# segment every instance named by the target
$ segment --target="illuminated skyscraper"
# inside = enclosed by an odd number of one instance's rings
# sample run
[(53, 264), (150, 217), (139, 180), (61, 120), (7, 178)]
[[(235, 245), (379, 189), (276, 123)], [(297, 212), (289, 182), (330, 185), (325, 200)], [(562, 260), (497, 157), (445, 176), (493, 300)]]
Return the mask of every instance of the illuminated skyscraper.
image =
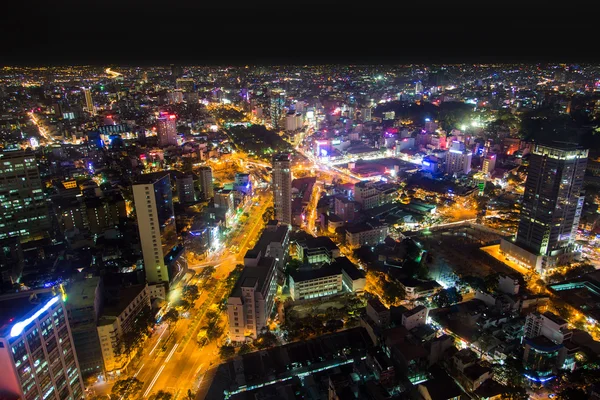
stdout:
[(517, 237), (517, 244), (529, 250), (533, 253), (545, 256), (551, 256), (560, 250), (568, 247), (573, 244), (581, 212), (583, 201), (581, 193), (587, 162), (588, 150), (568, 143), (560, 143), (551, 145), (536, 144), (531, 153)]
[(200, 187), (202, 194), (203, 198), (206, 200), (210, 199), (214, 197), (214, 190), (213, 183), (212, 170), (209, 166), (204, 166), (199, 168), (198, 173), (200, 181)]
[(272, 180), (272, 184), (274, 196), (274, 203), (275, 217), (280, 223), (291, 225), (292, 221), (291, 192), (291, 183), (292, 179), (291, 174), (291, 158), (290, 154), (283, 154), (274, 156), (273, 161)]
[(151, 284), (169, 284), (180, 278), (187, 266), (183, 264), (184, 260), (180, 260), (183, 248), (179, 244), (175, 224), (170, 177), (167, 172), (159, 172), (141, 175), (133, 186), (133, 193), (140, 239), (147, 281)]
[(176, 119), (176, 115), (172, 114), (162, 114), (158, 119), (158, 125), (157, 129), (158, 139), (158, 143), (160, 147), (171, 146), (177, 146), (177, 138)]
[(271, 123), (274, 129), (278, 130), (280, 127), (285, 101), (285, 91), (281, 89), (276, 88), (271, 90), (270, 95), (270, 111)]
[(492, 174), (495, 168), (496, 159), (496, 155), (494, 154), (489, 154), (483, 159), (482, 172), (485, 174)]
[(66, 312), (61, 296), (48, 291), (35, 293), (27, 292), (8, 295), (0, 297), (0, 365), (2, 365), (2, 375), (0, 379), (0, 392), (3, 398), (17, 399), (76, 400), (82, 399), (84, 395), (84, 388), (73, 339)]
[(94, 105), (91, 92), (91, 88), (83, 88), (83, 90), (85, 98), (86, 106), (86, 110), (92, 115), (96, 115), (96, 109)]

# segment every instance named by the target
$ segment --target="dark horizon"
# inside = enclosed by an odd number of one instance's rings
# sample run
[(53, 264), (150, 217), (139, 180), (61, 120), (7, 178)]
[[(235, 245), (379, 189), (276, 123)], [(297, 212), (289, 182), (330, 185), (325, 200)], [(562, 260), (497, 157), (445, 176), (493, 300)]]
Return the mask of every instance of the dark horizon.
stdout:
[(577, 23), (571, 10), (562, 11), (560, 16), (526, 5), (513, 12), (505, 8), (489, 10), (478, 5), (452, 7), (434, 2), (418, 8), (414, 5), (390, 5), (361, 9), (321, 4), (302, 3), (302, 7), (289, 4), (265, 6), (227, 8), (219, 5), (188, 5), (182, 8), (124, 5), (108, 2), (101, 8), (91, 5), (36, 8), (22, 11), (24, 19), (11, 18), (1, 27), (4, 40), (2, 65), (166, 65), (174, 63), (184, 65), (302, 65), (343, 64), (366, 65), (494, 63), (600, 63), (600, 54), (585, 46), (594, 35), (593, 25)]

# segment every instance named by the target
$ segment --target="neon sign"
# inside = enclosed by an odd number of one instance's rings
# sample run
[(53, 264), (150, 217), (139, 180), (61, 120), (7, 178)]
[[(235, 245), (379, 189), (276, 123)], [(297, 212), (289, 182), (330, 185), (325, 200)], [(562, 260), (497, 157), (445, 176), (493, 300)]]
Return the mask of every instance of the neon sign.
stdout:
[(11, 337), (15, 337), (20, 335), (26, 327), (59, 300), (59, 296), (55, 296), (50, 300), (40, 309), (36, 313), (30, 317), (22, 321), (17, 322), (12, 328), (10, 332)]

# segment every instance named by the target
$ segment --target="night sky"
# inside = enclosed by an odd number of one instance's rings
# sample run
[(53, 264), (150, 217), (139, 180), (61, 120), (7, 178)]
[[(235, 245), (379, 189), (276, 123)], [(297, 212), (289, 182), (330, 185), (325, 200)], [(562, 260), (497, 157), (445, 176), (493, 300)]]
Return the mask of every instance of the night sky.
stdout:
[(596, 11), (570, 8), (552, 9), (547, 4), (539, 9), (532, 5), (513, 7), (526, 2), (460, 2), (421, 1), (408, 3), (399, 1), (388, 4), (365, 1), (333, 5), (331, 1), (259, 2), (226, 1), (210, 2), (134, 2), (109, 0), (97, 5), (82, 5), (77, 2), (50, 2), (35, 6), (23, 3), (2, 23), (2, 64), (159, 64), (229, 64), (233, 65), (260, 64), (376, 63), (528, 62), (598, 62), (600, 58), (592, 19), (585, 23), (584, 13)]

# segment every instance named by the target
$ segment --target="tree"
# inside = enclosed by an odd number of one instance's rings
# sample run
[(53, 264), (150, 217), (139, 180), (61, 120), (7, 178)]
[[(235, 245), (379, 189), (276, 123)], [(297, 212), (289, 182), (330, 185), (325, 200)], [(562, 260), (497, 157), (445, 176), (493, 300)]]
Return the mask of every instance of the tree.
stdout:
[(255, 346), (259, 349), (263, 349), (275, 346), (278, 344), (278, 340), (276, 336), (271, 332), (270, 331), (266, 331), (266, 332), (261, 333), (257, 336), (257, 340), (255, 342)]
[(485, 291), (489, 293), (497, 290), (499, 282), (499, 274), (495, 273), (497, 274), (492, 274), (485, 277), (484, 279), (485, 287)]
[(169, 323), (175, 323), (178, 321), (179, 317), (179, 312), (173, 308), (170, 309), (165, 313), (163, 319)]
[(136, 378), (127, 378), (115, 382), (111, 390), (111, 395), (112, 395), (118, 398), (135, 398), (137, 394), (141, 391), (143, 387), (143, 383)]
[(452, 287), (447, 289), (443, 289), (435, 296), (433, 300), (440, 308), (447, 307), (458, 302), (462, 301), (462, 295), (457, 291), (456, 287)]
[(292, 260), (288, 261), (285, 267), (285, 272), (286, 278), (288, 277), (299, 269), (303, 264), (300, 260), (294, 259), (290, 259)]
[(172, 393), (161, 390), (159, 390), (159, 391), (153, 394), (149, 397), (149, 400), (171, 400), (173, 397)]
[(263, 222), (266, 223), (273, 219), (275, 214), (274, 213), (274, 207), (268, 207), (262, 217), (263, 218)]
[(199, 297), (199, 290), (197, 285), (185, 285), (183, 289), (182, 294), (184, 299), (185, 299), (191, 303), (195, 302)]
[(186, 400), (195, 400), (197, 394), (191, 391), (191, 389), (188, 389), (188, 391), (186, 395)]
[(219, 348), (219, 354), (221, 358), (225, 360), (230, 358), (234, 356), (235, 354), (235, 347), (226, 345)]
[(239, 349), (238, 354), (241, 355), (243, 355), (252, 352), (254, 349), (250, 344), (246, 343), (244, 343)]

